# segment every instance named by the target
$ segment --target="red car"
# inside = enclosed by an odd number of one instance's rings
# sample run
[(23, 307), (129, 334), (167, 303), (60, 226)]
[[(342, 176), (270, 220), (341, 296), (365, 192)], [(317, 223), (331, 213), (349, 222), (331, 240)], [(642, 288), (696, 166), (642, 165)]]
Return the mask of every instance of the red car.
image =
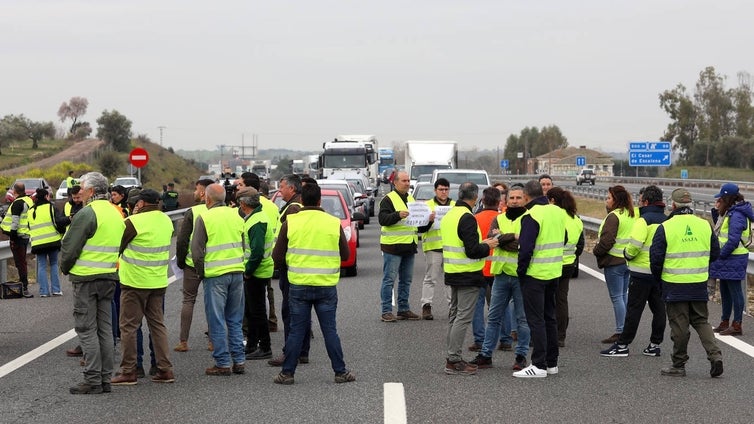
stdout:
[(25, 193), (33, 199), (37, 198), (36, 197), (36, 189), (41, 188), (45, 188), (50, 193), (54, 196), (54, 191), (47, 182), (44, 178), (26, 178), (22, 179), (18, 179), (8, 188), (4, 199), (6, 203), (11, 204), (15, 199), (15, 194), (13, 190), (13, 186), (17, 183), (23, 183), (25, 186)]
[[(321, 206), (325, 211), (341, 220), (341, 225), (348, 240), (350, 254), (348, 260), (341, 262), (341, 268), (344, 272), (346, 276), (357, 276), (357, 248), (359, 245), (359, 233), (357, 220), (365, 218), (362, 213), (356, 212), (354, 218), (350, 214), (349, 209), (340, 191), (323, 189), (321, 192)], [(276, 192), (271, 199), (278, 207), (282, 207), (285, 203), (279, 192)]]

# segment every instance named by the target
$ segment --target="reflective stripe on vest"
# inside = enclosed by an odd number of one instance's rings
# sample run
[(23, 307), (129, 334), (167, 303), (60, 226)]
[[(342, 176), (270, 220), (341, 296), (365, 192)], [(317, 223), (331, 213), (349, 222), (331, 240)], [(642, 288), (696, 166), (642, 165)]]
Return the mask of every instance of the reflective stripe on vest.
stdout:
[(266, 224), (266, 231), (264, 236), (264, 240), (262, 256), (262, 260), (254, 272), (253, 276), (259, 278), (271, 278), (274, 271), (274, 266), (271, 254), (273, 246), (275, 224), (268, 223), (269, 217), (264, 210), (264, 205), (261, 210), (253, 214), (246, 219), (244, 223), (244, 258), (247, 262), (252, 253), (250, 241), (248, 238), (248, 232), (255, 224), (260, 223)]
[(12, 222), (13, 216), (11, 212), (13, 205), (17, 202), (22, 202), (26, 204), (19, 217), (17, 232), (20, 235), (25, 235), (29, 234), (28, 219), (28, 211), (33, 205), (33, 200), (28, 196), (24, 196), (15, 199), (8, 208), (4, 217), (0, 225), (0, 227), (3, 231), (8, 232), (12, 231)]
[(58, 241), (62, 239), (61, 235), (57, 230), (53, 222), (52, 212), (52, 204), (41, 204), (42, 208), (31, 207), (28, 217), (29, 232), (31, 239), (31, 246), (34, 247), (41, 245)]
[[(412, 227), (404, 225), (405, 219), (402, 219), (395, 224), (381, 227), (380, 244), (385, 244), (389, 245), (418, 243), (417, 231), (417, 227)], [(406, 203), (414, 202), (414, 198), (409, 195), (405, 204), (396, 191), (392, 191), (386, 195), (391, 201), (396, 212), (407, 211), (408, 209)]]
[[(518, 252), (513, 252), (504, 250), (497, 246), (493, 251), (492, 257), (488, 258), (492, 261), (490, 271), (493, 275), (497, 275), (503, 273), (507, 275), (517, 277)], [(518, 236), (520, 233), (522, 215), (512, 221), (507, 218), (504, 213), (496, 217), (499, 229), (501, 234), (513, 233)]]
[(550, 280), (560, 277), (562, 273), (563, 255), (564, 244), (566, 228), (565, 223), (565, 216), (561, 208), (553, 204), (535, 205), (526, 213), (539, 224), (539, 232), (537, 236), (531, 260), (525, 274), (540, 280)]
[[(460, 219), (467, 214), (472, 217), (474, 217), (467, 207), (462, 205), (456, 205), (448, 211), (441, 221), (441, 232), (443, 244), (443, 270), (447, 273), (456, 273), (480, 271), (483, 269), (486, 258), (476, 259), (468, 258), (465, 253), (463, 242), (458, 236), (457, 232)], [(482, 238), (480, 229), (476, 225), (478, 240), (481, 244)]]
[[(613, 247), (609, 250), (608, 254), (615, 257), (624, 258), (623, 251), (629, 242), (631, 232), (635, 218), (630, 217), (625, 209), (615, 209), (607, 215), (614, 214), (619, 220), (616, 238)], [(602, 229), (607, 218), (604, 219), (600, 225), (598, 233), (598, 239), (601, 234)]]
[(576, 258), (576, 246), (580, 237), (583, 232), (583, 223), (579, 216), (570, 217), (564, 209), (565, 219), (565, 223), (567, 234), (567, 241), (563, 251), (563, 264), (568, 265), (575, 264)]
[(140, 289), (157, 289), (167, 287), (168, 283), (168, 266), (173, 228), (171, 219), (165, 214), (158, 210), (134, 214), (127, 219), (132, 223), (137, 234), (128, 244), (121, 256), (119, 275), (121, 283), (127, 286)]
[(710, 253), (710, 242), (712, 231), (710, 224), (703, 219), (690, 214), (680, 214), (672, 217), (663, 223), (667, 246), (661, 279), (670, 283), (696, 283), (707, 281)]
[[(718, 238), (721, 249), (728, 240), (729, 236), (729, 229), (730, 217), (726, 214), (723, 221)], [(733, 255), (748, 254), (749, 252), (747, 248), (743, 246), (743, 244), (739, 242), (738, 246), (730, 253)], [(744, 230), (741, 235), (740, 239), (743, 241), (749, 240), (750, 226), (748, 218), (746, 220), (747, 224)]]
[(226, 206), (217, 206), (209, 209), (201, 215), (207, 234), (207, 241), (204, 260), (205, 277), (215, 277), (231, 273), (244, 271), (243, 230), (243, 220), (238, 214), (237, 209)]
[(102, 274), (115, 273), (117, 269), (117, 262), (121, 240), (125, 229), (125, 224), (121, 215), (108, 200), (96, 200), (84, 207), (91, 208), (96, 218), (97, 228), (93, 236), (86, 241), (70, 273), (77, 276), (88, 276)]
[(193, 268), (194, 264), (191, 251), (191, 242), (193, 238), (193, 229), (195, 225), (197, 218), (203, 213), (207, 211), (206, 204), (199, 204), (191, 207), (192, 213), (192, 231), (189, 236), (187, 254), (185, 261), (185, 264)]
[[(422, 249), (424, 252), (432, 250), (442, 249), (442, 239), (439, 227), (438, 225), (436, 229), (434, 224), (427, 232), (423, 233), (421, 238), (422, 242)], [(428, 205), (433, 213), (438, 205), (433, 198), (425, 202)], [(450, 200), (449, 205), (441, 205), (444, 206), (454, 206), (456, 201)], [(436, 218), (435, 223), (439, 224)]]
[(317, 210), (301, 210), (297, 214), (291, 215), (287, 218), (287, 226), (288, 248), (286, 252), (286, 263), (288, 267), (288, 278), (291, 284), (309, 286), (335, 286), (339, 281), (341, 259), (340, 254), (340, 220), (330, 214)]
[(268, 227), (271, 227), (273, 232), (273, 236), (276, 235), (279, 228), (279, 224), (280, 214), (277, 205), (266, 197), (260, 195), (260, 203), (262, 206), (262, 210), (268, 217), (267, 221)]
[(627, 261), (629, 269), (633, 272), (647, 274), (651, 274), (650, 263), (650, 257), (649, 252), (652, 240), (660, 224), (653, 224), (647, 225), (645, 218), (638, 218), (634, 223), (629, 242), (625, 249), (628, 256), (633, 258)]

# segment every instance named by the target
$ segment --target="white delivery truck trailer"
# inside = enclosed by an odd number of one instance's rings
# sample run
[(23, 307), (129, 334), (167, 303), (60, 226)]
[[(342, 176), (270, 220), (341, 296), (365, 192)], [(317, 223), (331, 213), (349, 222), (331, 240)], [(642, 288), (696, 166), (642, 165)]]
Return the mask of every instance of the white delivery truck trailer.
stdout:
[(435, 169), (453, 169), (457, 167), (458, 145), (458, 141), (438, 140), (409, 140), (405, 142), (405, 159), (404, 161), (405, 171), (409, 174), (412, 188), (414, 186), (419, 175), (432, 174)]

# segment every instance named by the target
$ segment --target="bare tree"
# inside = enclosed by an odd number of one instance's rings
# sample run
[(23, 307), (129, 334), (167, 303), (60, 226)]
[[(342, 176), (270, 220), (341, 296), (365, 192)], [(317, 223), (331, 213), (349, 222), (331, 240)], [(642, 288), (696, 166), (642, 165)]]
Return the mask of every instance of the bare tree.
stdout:
[(58, 115), (61, 121), (64, 122), (71, 118), (72, 122), (69, 132), (75, 135), (78, 121), (78, 119), (85, 114), (88, 106), (88, 102), (87, 98), (75, 96), (77, 97), (72, 97), (68, 103), (64, 102), (61, 105), (58, 111)]

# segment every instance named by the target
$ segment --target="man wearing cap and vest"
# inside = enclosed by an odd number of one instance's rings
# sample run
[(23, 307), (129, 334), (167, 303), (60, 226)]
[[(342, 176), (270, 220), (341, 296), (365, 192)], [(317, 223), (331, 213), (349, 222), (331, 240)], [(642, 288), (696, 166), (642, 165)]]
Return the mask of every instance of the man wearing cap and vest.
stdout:
[(191, 254), (197, 274), (204, 281), (204, 301), (210, 339), (214, 347), (213, 354), (215, 365), (205, 370), (205, 374), (216, 376), (228, 376), (232, 373), (241, 374), (245, 372), (245, 357), (242, 328), (244, 303), (243, 278), (244, 267), (243, 220), (234, 208), (226, 206), (225, 201), (226, 192), (224, 186), (216, 183), (208, 186), (205, 193), (207, 210), (196, 218), (191, 245)]
[(556, 315), (556, 298), (557, 284), (562, 272), (564, 246), (567, 242), (565, 215), (560, 207), (549, 203), (543, 192), (542, 187), (537, 180), (530, 180), (524, 186), (524, 199), (528, 211), (521, 219), (517, 273), (521, 287), (527, 321), (530, 329), (532, 350), (530, 366), (513, 373), (514, 378), (537, 378), (558, 373), (558, 362), (559, 352)]
[(202, 179), (195, 182), (194, 200), (197, 204), (188, 209), (185, 213), (176, 237), (176, 256), (177, 266), (184, 271), (182, 287), (183, 298), (180, 319), (179, 343), (173, 349), (178, 352), (185, 352), (189, 350), (187, 343), (193, 318), (193, 310), (201, 281), (195, 269), (191, 253), (191, 243), (195, 221), (207, 208), (205, 201), (205, 194), (207, 186), (214, 183), (212, 179)]
[(289, 291), (290, 313), (290, 332), (286, 340), (285, 357), (281, 371), (274, 379), (274, 383), (289, 385), (294, 383), (294, 376), (305, 339), (309, 338), (311, 322), (311, 309), (315, 309), (326, 348), (335, 375), (334, 379), (335, 383), (345, 383), (355, 381), (355, 376), (346, 368), (341, 344), (336, 327), (336, 315), (338, 299), (336, 286), (339, 280), (341, 262), (348, 259), (349, 251), (346, 237), (338, 219), (320, 208), (321, 190), (317, 184), (306, 184), (301, 189), (301, 196), (303, 207), (298, 213), (288, 216), (280, 228), (272, 256), (276, 265), (281, 268), (287, 268), (290, 285)]
[(662, 280), (662, 294), (665, 304), (673, 342), (672, 365), (662, 369), (661, 374), (667, 376), (681, 377), (686, 375), (685, 365), (689, 358), (687, 348), (690, 335), (689, 326), (693, 327), (697, 333), (710, 361), (710, 376), (714, 378), (723, 374), (722, 353), (716, 342), (712, 328), (708, 321), (708, 296), (707, 287), (709, 264), (719, 256), (720, 248), (718, 240), (710, 223), (704, 219), (694, 215), (692, 197), (686, 189), (680, 188), (673, 191), (671, 197), (673, 210), (666, 221), (659, 225), (653, 237), (650, 249), (650, 269), (655, 278)]
[[(381, 287), (381, 322), (394, 322), (398, 320), (418, 320), (422, 318), (410, 310), (409, 301), (410, 286), (412, 281), (414, 258), (417, 251), (417, 227), (405, 225), (405, 219), (409, 216), (407, 204), (415, 201), (408, 193), (410, 186), (410, 176), (404, 171), (398, 171), (393, 182), (394, 190), (385, 195), (380, 203), (378, 219), (381, 226), (380, 247), (383, 254), (383, 277)], [(392, 312), (392, 306), (393, 290), (397, 280), (397, 317)]]
[(173, 228), (171, 219), (159, 210), (159, 193), (151, 189), (145, 189), (138, 195), (136, 200), (138, 213), (129, 216), (125, 221), (125, 229), (119, 250), (121, 254), (119, 273), (121, 286), (120, 321), (122, 357), (120, 374), (111, 380), (113, 385), (137, 385), (137, 329), (141, 327), (142, 319), (146, 317), (156, 358), (157, 372), (150, 380), (160, 383), (174, 383), (173, 368), (169, 358), (168, 335), (164, 324), (163, 303), (168, 281), (168, 266)]
[[(442, 266), (442, 239), (439, 226), (441, 220), (435, 223), (436, 214), (435, 213), (437, 206), (446, 207), (446, 209), (455, 205), (455, 201), (449, 198), (449, 190), (450, 184), (448, 180), (444, 178), (438, 178), (434, 185), (435, 196), (425, 202), (429, 205), (431, 211), (429, 223), (425, 226), (419, 227), (417, 232), (422, 233), (422, 249), (425, 255), (426, 264), (424, 277), (422, 285), (422, 296), (421, 300), (422, 308), (422, 319), (429, 320), (433, 320), (432, 309), (432, 303), (434, 295), (434, 291), (440, 282), (443, 275)], [(449, 288), (446, 291), (446, 297), (449, 304), (450, 293)]]
[(86, 359), (84, 374), (85, 381), (69, 389), (71, 394), (93, 394), (111, 391), (110, 384), (113, 368), (114, 348), (112, 330), (111, 304), (118, 276), (117, 265), (120, 241), (124, 232), (125, 226), (122, 216), (108, 200), (108, 180), (97, 171), (82, 175), (80, 192), (82, 200), (86, 206), (77, 213), (62, 241), (60, 267), (62, 273), (68, 275), (73, 287), (74, 305), (73, 312), (76, 332)]
[(2, 231), (10, 237), (10, 246), (23, 290), (23, 297), (28, 298), (34, 297), (28, 290), (28, 279), (27, 252), (29, 241), (28, 212), (33, 205), (33, 200), (25, 194), (25, 185), (21, 182), (14, 184), (13, 189), (16, 198), (14, 199), (0, 224)]

